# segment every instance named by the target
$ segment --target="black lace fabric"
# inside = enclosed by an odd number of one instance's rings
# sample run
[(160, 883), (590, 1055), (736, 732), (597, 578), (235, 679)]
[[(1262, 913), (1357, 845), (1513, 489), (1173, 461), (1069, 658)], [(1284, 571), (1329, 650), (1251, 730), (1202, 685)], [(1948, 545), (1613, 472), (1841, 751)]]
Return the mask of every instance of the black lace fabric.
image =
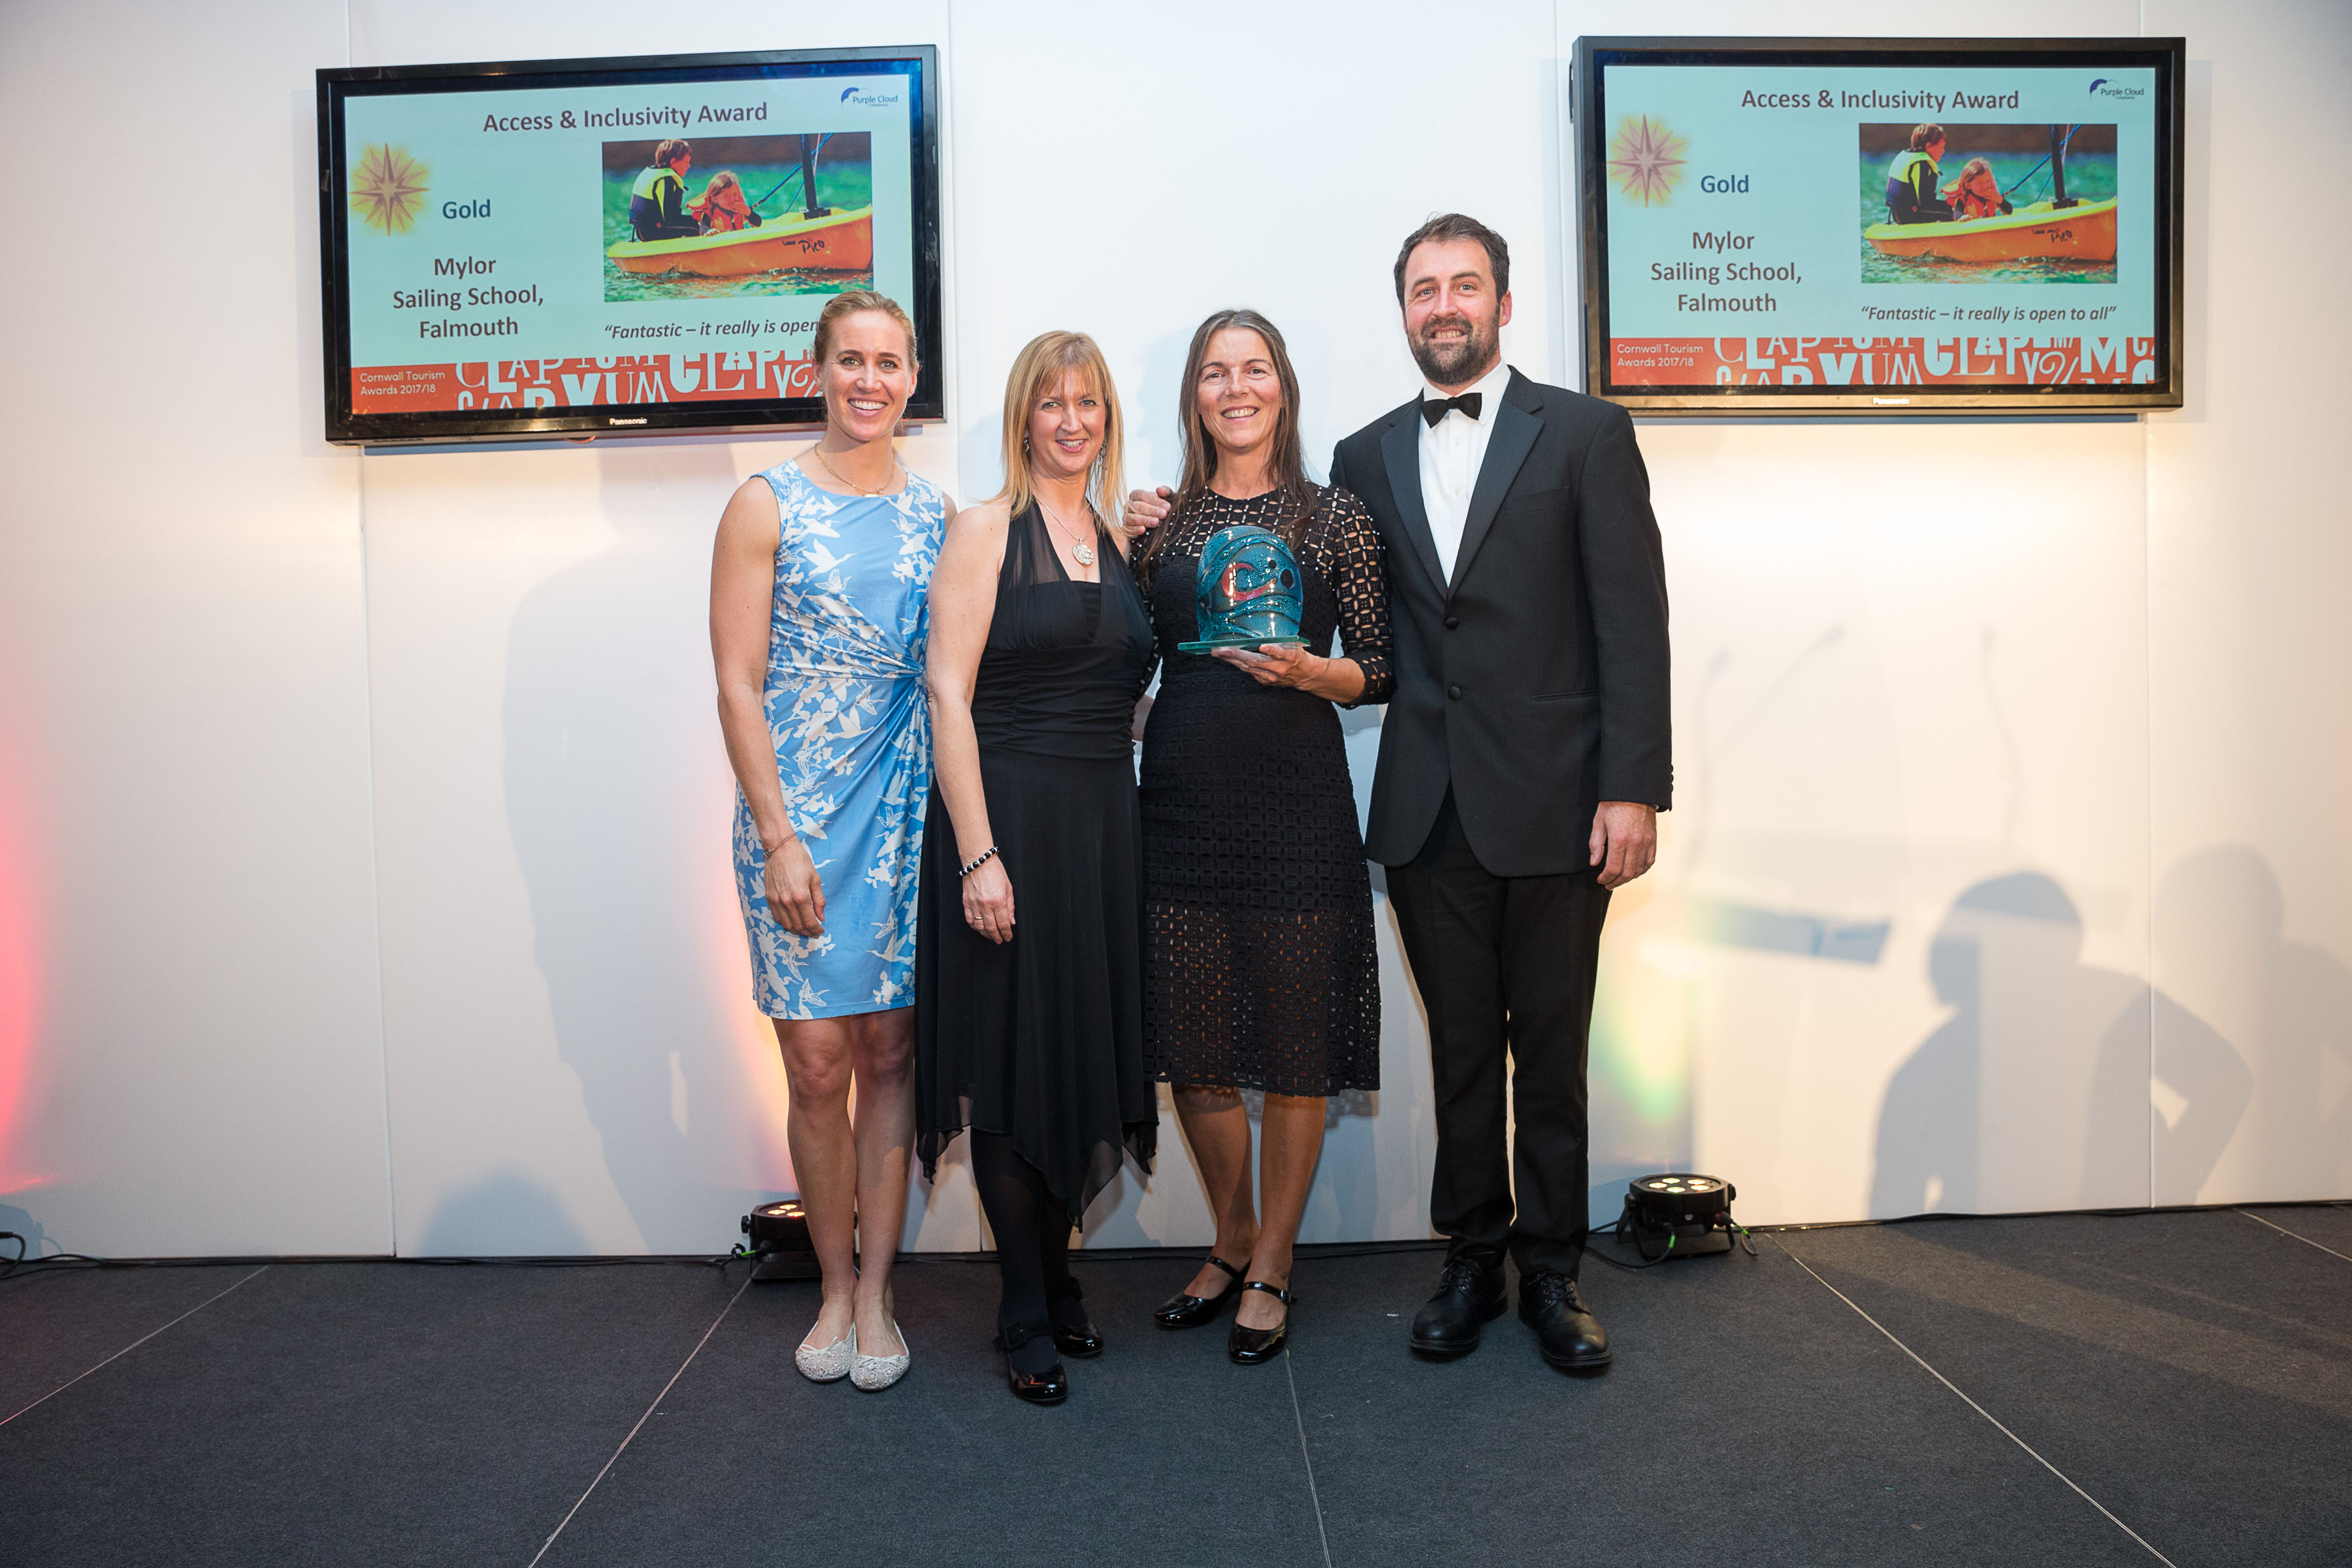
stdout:
[(1177, 647), (1196, 637), (1199, 553), (1211, 533), (1239, 523), (1267, 527), (1294, 541), (1303, 579), (1301, 633), (1313, 651), (1353, 658), (1366, 678), (1358, 703), (1383, 701), (1393, 686), (1381, 544), (1370, 514), (1345, 490), (1319, 489), (1305, 522), (1284, 517), (1277, 494), (1237, 500), (1209, 495), (1179, 510), (1145, 568), (1145, 588), (1162, 660), (1161, 684), (1146, 729), (1141, 769), (1146, 931), (1145, 1058), (1154, 1076), (1180, 1084), (1318, 1097), (1378, 1088), (1380, 1007), (1370, 888), (1343, 740), (1332, 702), (1297, 689), (1262, 687), (1239, 668)]

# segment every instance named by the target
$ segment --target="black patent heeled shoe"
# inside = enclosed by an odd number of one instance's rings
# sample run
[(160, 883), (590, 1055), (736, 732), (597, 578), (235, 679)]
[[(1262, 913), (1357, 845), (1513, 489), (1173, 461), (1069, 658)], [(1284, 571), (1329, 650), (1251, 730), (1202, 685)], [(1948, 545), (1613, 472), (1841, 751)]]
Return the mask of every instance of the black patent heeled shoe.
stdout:
[(1273, 1295), (1286, 1304), (1286, 1314), (1282, 1322), (1268, 1330), (1251, 1329), (1235, 1321), (1230, 1329), (1228, 1349), (1229, 1358), (1237, 1364), (1253, 1365), (1269, 1362), (1281, 1352), (1286, 1343), (1294, 1296), (1290, 1290), (1265, 1281), (1251, 1280), (1244, 1283), (1239, 1289), (1259, 1291)]
[(1228, 1306), (1237, 1302), (1244, 1269), (1235, 1267), (1212, 1252), (1206, 1261), (1232, 1277), (1233, 1284), (1214, 1297), (1201, 1297), (1180, 1291), (1153, 1310), (1153, 1319), (1161, 1328), (1177, 1329), (1192, 1327), (1213, 1321)]
[(1037, 1405), (1058, 1405), (1066, 1399), (1069, 1388), (1066, 1373), (1058, 1360), (1043, 1373), (1032, 1373), (1022, 1371), (1012, 1360), (1013, 1352), (1034, 1339), (1049, 1336), (1052, 1324), (1043, 1320), (1003, 1325), (992, 1343), (1003, 1357), (1010, 1391), (1019, 1399)]
[(1082, 1302), (1083, 1293), (1076, 1279), (1071, 1279), (1049, 1291), (1048, 1308), (1053, 1339), (1061, 1354), (1087, 1360), (1101, 1355), (1107, 1342), (1094, 1326)]

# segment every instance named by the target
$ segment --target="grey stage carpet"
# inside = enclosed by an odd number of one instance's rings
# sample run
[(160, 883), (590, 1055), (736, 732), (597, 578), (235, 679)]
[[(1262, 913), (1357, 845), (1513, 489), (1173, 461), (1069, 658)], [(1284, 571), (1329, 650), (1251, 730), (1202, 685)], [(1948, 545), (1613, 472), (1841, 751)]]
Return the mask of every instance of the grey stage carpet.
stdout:
[(1036, 1410), (1008, 1397), (992, 1355), (993, 1268), (982, 1261), (907, 1259), (899, 1271), (899, 1316), (917, 1359), (907, 1382), (878, 1396), (800, 1380), (789, 1354), (814, 1312), (813, 1285), (745, 1285), (741, 1267), (503, 1268), (294, 1264), (21, 1274), (0, 1283), (0, 1563), (54, 1564), (1242, 1563), (1973, 1564), (2346, 1564), (2352, 1548), (2352, 1209), (2302, 1206), (2129, 1216), (1945, 1221), (1768, 1234), (1758, 1255), (1685, 1259), (1636, 1275), (1588, 1266), (1588, 1293), (1618, 1342), (1617, 1365), (1597, 1379), (1551, 1373), (1514, 1316), (1497, 1321), (1478, 1353), (1450, 1364), (1414, 1360), (1402, 1333), (1439, 1261), (1423, 1247), (1305, 1257), (1290, 1356), (1257, 1370), (1228, 1364), (1220, 1327), (1163, 1333), (1146, 1314), (1190, 1269), (1170, 1256), (1079, 1260), (1108, 1355), (1072, 1366), (1071, 1402)]

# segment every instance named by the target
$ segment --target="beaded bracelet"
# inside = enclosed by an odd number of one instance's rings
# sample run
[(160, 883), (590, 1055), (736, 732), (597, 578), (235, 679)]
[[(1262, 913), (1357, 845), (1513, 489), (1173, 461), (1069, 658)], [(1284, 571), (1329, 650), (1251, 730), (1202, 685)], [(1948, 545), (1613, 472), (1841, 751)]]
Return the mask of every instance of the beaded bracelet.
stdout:
[(960, 878), (967, 878), (989, 860), (999, 854), (999, 847), (992, 846), (961, 868)]

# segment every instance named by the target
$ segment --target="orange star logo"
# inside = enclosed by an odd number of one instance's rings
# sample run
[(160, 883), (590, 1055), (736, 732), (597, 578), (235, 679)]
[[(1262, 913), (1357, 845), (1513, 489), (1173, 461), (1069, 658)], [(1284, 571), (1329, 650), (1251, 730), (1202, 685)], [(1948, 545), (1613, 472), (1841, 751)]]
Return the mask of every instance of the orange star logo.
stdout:
[(1644, 206), (1666, 205), (1685, 172), (1686, 143), (1662, 122), (1644, 116), (1626, 116), (1612, 141), (1608, 165), (1610, 176), (1628, 200), (1639, 200)]
[(406, 233), (422, 206), (430, 169), (401, 149), (386, 143), (364, 147), (360, 165), (352, 176), (349, 200), (352, 208), (368, 226), (383, 234)]

